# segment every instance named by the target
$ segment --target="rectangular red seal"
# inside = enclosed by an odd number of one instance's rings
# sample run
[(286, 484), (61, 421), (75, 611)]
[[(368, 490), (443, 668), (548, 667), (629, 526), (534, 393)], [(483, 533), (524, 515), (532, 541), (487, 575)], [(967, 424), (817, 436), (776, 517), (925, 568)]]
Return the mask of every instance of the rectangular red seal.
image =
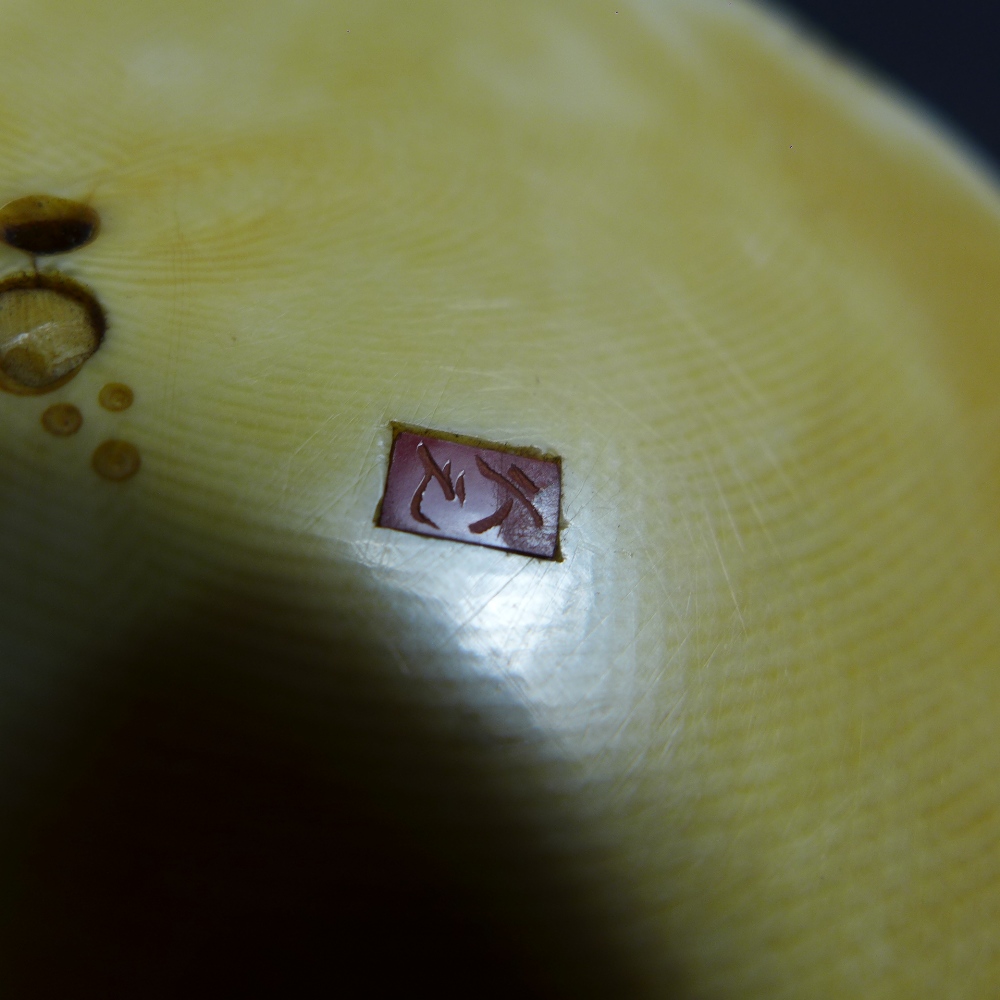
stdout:
[(377, 518), (378, 526), (433, 537), (486, 546), (547, 559), (557, 558), (561, 501), (561, 468), (559, 460), (511, 451), (496, 445), (485, 445), (450, 436), (397, 428), (393, 441), (384, 495)]

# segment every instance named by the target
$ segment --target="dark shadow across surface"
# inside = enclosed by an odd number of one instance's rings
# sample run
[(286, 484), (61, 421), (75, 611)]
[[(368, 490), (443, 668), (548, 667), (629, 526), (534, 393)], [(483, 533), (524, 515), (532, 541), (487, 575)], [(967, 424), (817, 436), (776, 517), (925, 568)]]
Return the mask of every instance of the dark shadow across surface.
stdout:
[(626, 960), (609, 942), (606, 917), (550, 844), (564, 838), (570, 814), (549, 803), (530, 764), (533, 729), (524, 709), (479, 680), (462, 681), (460, 655), (411, 644), (420, 671), (404, 671), (383, 636), (420, 620), (420, 610), (386, 604), (380, 632), (349, 614), (332, 627), (322, 608), (336, 608), (339, 594), (372, 587), (348, 564), (325, 596), (297, 578), (232, 573), (238, 584), (208, 588), (137, 634), (119, 636), (77, 674), (76, 708), (52, 755), (9, 803), (3, 871), (3, 995), (20, 998), (249, 997), (262, 996), (625, 997), (637, 994)]

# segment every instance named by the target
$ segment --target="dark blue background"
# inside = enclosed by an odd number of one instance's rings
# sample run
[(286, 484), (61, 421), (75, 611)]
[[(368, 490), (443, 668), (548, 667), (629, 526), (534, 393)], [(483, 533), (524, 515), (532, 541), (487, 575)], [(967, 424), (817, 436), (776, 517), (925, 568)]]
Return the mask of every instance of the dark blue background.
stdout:
[(778, 4), (840, 51), (876, 70), (917, 97), (991, 162), (995, 170), (1000, 166), (1000, 0), (938, 0), (931, 2), (896, 0), (778, 0)]

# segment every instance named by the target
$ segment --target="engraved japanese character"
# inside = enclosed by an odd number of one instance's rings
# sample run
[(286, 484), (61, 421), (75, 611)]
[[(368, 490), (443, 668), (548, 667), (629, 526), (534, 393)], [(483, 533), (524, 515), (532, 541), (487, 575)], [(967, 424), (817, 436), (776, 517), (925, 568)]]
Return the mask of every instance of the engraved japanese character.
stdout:
[(424, 495), (431, 482), (436, 480), (440, 487), (446, 500), (450, 502), (457, 498), (463, 507), (465, 500), (465, 489), (464, 472), (460, 473), (456, 482), (452, 484), (450, 459), (445, 465), (443, 469), (439, 467), (425, 444), (421, 441), (416, 448), (416, 453), (426, 472), (411, 501), (410, 512), (415, 520), (439, 530), (439, 526), (422, 512), (421, 506)]
[(503, 523), (512, 511), (515, 501), (523, 505), (529, 515), (540, 530), (543, 526), (543, 517), (528, 497), (534, 498), (541, 490), (517, 465), (511, 465), (507, 478), (493, 468), (477, 455), (475, 460), (480, 473), (485, 477), (503, 488), (510, 496), (494, 513), (469, 525), (470, 533), (481, 534)]

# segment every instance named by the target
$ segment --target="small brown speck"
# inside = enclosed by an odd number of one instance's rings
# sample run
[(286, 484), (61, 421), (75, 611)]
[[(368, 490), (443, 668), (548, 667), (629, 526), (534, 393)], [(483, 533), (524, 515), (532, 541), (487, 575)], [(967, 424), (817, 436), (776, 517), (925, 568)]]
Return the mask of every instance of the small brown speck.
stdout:
[(64, 437), (73, 435), (79, 430), (83, 422), (82, 414), (76, 406), (66, 403), (59, 403), (48, 407), (42, 415), (41, 420), (44, 429), (55, 436)]
[(98, 399), (100, 405), (108, 411), (119, 412), (129, 408), (134, 400), (134, 394), (130, 387), (122, 383), (108, 383), (101, 389)]
[(95, 449), (92, 458), (92, 466), (97, 474), (108, 480), (121, 481), (131, 478), (140, 468), (141, 460), (137, 448), (129, 442), (111, 439), (104, 442)]

